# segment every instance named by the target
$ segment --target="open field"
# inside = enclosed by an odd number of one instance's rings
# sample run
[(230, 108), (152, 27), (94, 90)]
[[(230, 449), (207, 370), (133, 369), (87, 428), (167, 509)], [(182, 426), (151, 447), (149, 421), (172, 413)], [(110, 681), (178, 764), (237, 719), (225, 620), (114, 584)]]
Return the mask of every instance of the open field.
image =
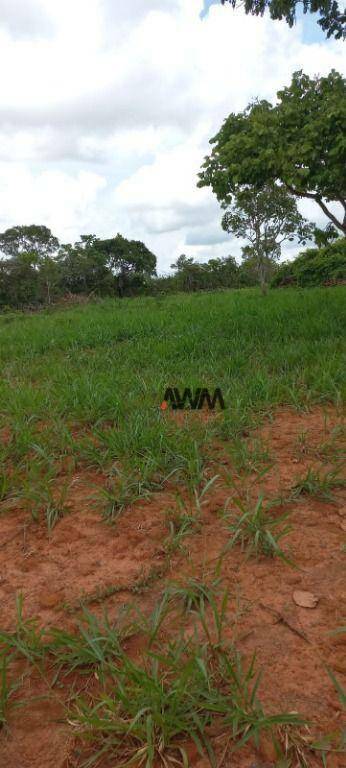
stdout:
[[(255, 290), (99, 302), (66, 310), (0, 316), (0, 415), (1, 445), (0, 488), (0, 763), (10, 768), (66, 768), (72, 766), (182, 765), (246, 768), (272, 765), (338, 768), (345, 765), (346, 503), (343, 405), (345, 398), (345, 287), (274, 291), (264, 298)], [(167, 386), (222, 388), (225, 411), (161, 411), (160, 406)]]

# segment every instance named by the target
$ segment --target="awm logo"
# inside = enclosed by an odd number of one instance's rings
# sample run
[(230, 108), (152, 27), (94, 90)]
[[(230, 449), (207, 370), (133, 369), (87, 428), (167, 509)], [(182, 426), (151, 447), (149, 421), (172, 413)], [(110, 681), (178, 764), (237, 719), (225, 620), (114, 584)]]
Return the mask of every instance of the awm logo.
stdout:
[(162, 410), (166, 410), (169, 406), (174, 410), (180, 409), (181, 410), (187, 406), (192, 410), (201, 410), (206, 404), (210, 410), (214, 410), (217, 402), (222, 410), (226, 408), (220, 387), (215, 389), (212, 396), (207, 388), (197, 388), (193, 393), (190, 388), (185, 388), (182, 396), (177, 387), (168, 387), (165, 392), (164, 398), (160, 406)]

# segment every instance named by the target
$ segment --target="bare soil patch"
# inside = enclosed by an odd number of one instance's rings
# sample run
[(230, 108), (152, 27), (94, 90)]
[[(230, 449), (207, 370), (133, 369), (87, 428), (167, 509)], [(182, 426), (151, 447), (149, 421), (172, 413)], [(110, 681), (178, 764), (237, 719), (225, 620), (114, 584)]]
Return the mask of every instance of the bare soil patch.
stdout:
[[(324, 473), (340, 468), (341, 418), (332, 408), (301, 412), (282, 410), (253, 435), (267, 444), (273, 466), (261, 478), (257, 472), (240, 473), (236, 483), (248, 488), (249, 498), (256, 499), (261, 492), (267, 499), (282, 498), (277, 513), (290, 512), (291, 531), (281, 544), (297, 567), (291, 567), (279, 558), (247, 558), (237, 545), (223, 556), (220, 574), (223, 587), (229, 589), (227, 633), (247, 659), (256, 651), (257, 666), (264, 671), (259, 696), (268, 712), (296, 711), (310, 720), (315, 736), (340, 733), (346, 724), (339, 697), (326, 671), (326, 665), (346, 687), (346, 634), (333, 635), (332, 631), (346, 623), (345, 533), (346, 490), (336, 487), (326, 499), (303, 492), (293, 500), (288, 496), (297, 478), (305, 475), (311, 468)], [(82, 602), (98, 614), (106, 607), (112, 618), (123, 604), (135, 601), (144, 612), (151, 610), (168, 581), (183, 583), (189, 577), (212, 581), (217, 563), (228, 538), (220, 513), (238, 492), (225, 481), (234, 470), (225, 446), (219, 446), (211, 473), (220, 475), (203, 502), (200, 528), (184, 541), (185, 550), (172, 552), (168, 558), (164, 543), (168, 534), (166, 513), (174, 504), (174, 494), (167, 491), (126, 509), (114, 526), (106, 524), (90, 499), (91, 489), (105, 481), (101, 474), (84, 473), (73, 478), (68, 499), (70, 513), (60, 520), (49, 537), (45, 523), (35, 523), (20, 509), (0, 515), (0, 588), (1, 626), (9, 630), (15, 626), (15, 594), (23, 593), (25, 614), (37, 616), (42, 625), (73, 628)], [(67, 679), (47, 704), (44, 680), (36, 672), (24, 681), (24, 705), (10, 708), (9, 724), (0, 731), (0, 763), (10, 768), (65, 768), (82, 764), (79, 748), (63, 715), (71, 684), (81, 687), (88, 685), (86, 678)], [(224, 764), (240, 768), (262, 768), (276, 764), (270, 743), (263, 739), (259, 750), (249, 746), (227, 757)], [(318, 598), (315, 608), (299, 607), (292, 594), (298, 591), (311, 593)], [(328, 755), (328, 768), (341, 768), (346, 765), (346, 756), (337, 753)], [(141, 654), (140, 637), (129, 641), (129, 653)], [(207, 765), (190, 746), (191, 764)], [(165, 627), (166, 636), (176, 633), (179, 621)], [(186, 632), (192, 631), (193, 618), (184, 618)], [(309, 752), (307, 765), (322, 765)], [(218, 752), (222, 755), (225, 745), (221, 742)]]

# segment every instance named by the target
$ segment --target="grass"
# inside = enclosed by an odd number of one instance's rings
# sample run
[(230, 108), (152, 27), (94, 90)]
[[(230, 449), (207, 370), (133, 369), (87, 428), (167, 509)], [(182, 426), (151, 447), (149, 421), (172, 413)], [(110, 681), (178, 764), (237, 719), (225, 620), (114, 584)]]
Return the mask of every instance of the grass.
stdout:
[(322, 472), (322, 470), (316, 470), (310, 467), (305, 475), (297, 479), (293, 486), (291, 495), (293, 499), (303, 495), (311, 495), (323, 501), (333, 501), (335, 497), (333, 493), (334, 489), (346, 487), (346, 479), (342, 478), (338, 470), (334, 471)]
[[(169, 570), (186, 557), (188, 539), (201, 529), (205, 507), (215, 495), (214, 510), (218, 510), (218, 480), (236, 490), (238, 498), (225, 516), (230, 548), (239, 545), (248, 555), (287, 558), (280, 541), (288, 532), (287, 517), (261, 496), (253, 502), (241, 486), (258, 483), (275, 460), (261, 439), (244, 440), (251, 429), (280, 405), (301, 409), (333, 403), (338, 410), (345, 394), (344, 364), (345, 288), (273, 291), (264, 300), (257, 290), (231, 291), (167, 297), (163, 302), (150, 298), (120, 301), (109, 299), (63, 311), (0, 318), (0, 428), (2, 437), (0, 463), (0, 511), (5, 514), (18, 505), (46, 523), (49, 532), (71, 508), (74, 474), (83, 479), (83, 470), (97, 474), (95, 504), (105, 522), (122, 524), (121, 516), (135, 503), (149, 502), (157, 491), (165, 491), (161, 508), (168, 530), (162, 542), (164, 562), (142, 570), (130, 584), (103, 583), (64, 608), (81, 616), (72, 629), (44, 628), (34, 618), (24, 618), (22, 597), (17, 600), (17, 625), (11, 633), (0, 628), (0, 727), (4, 724), (15, 689), (9, 680), (17, 660), (25, 660), (25, 673), (39, 672), (49, 694), (72, 677), (83, 683), (70, 688), (67, 719), (81, 743), (86, 766), (102, 764), (104, 757), (115, 764), (153, 766), (188, 765), (190, 743), (214, 765), (218, 765), (217, 736), (232, 749), (251, 739), (257, 745), (262, 731), (269, 733), (278, 747), (278, 759), (285, 760), (281, 735), (290, 732), (292, 748), (298, 754), (300, 742), (294, 735), (301, 719), (291, 713), (266, 714), (258, 697), (260, 678), (253, 661), (245, 665), (238, 648), (225, 642), (228, 592), (221, 589), (222, 551), (213, 576), (167, 582)], [(162, 412), (160, 406), (166, 386), (221, 388), (227, 408), (207, 418), (195, 418), (195, 414)], [(136, 598), (153, 588), (161, 595), (148, 616), (132, 605), (114, 620), (88, 612), (87, 607), (123, 592)], [(292, 498), (309, 492), (329, 499), (341, 481), (338, 474), (312, 471), (296, 481)], [(340, 460), (337, 432), (316, 449), (322, 458)], [(311, 454), (307, 435), (300, 435), (297, 451)], [(138, 634), (141, 652), (132, 655), (126, 646)], [(223, 456), (228, 453), (227, 470), (214, 459), (219, 445)], [(344, 690), (333, 680), (341, 702)]]
[(297, 724), (301, 721), (297, 716), (286, 713), (274, 716), (266, 715), (257, 698), (259, 676), (255, 674), (254, 663), (244, 670), (238, 654), (221, 651), (210, 656), (206, 648), (182, 640), (170, 645), (169, 651), (151, 654), (144, 667), (124, 655), (121, 665), (113, 669), (108, 691), (92, 702), (78, 698), (69, 718), (77, 727), (77, 732), (84, 742), (92, 741), (93, 751), (84, 766), (96, 765), (105, 755), (121, 765), (144, 765), (151, 768), (155, 765), (188, 765), (187, 742), (194, 742), (200, 755), (208, 755), (211, 765), (216, 766), (217, 762), (211, 737), (213, 730), (226, 735), (235, 742), (257, 741), (262, 731), (273, 732), (279, 724)]
[[(0, 429), (5, 429), (9, 436), (2, 446), (0, 490), (6, 501), (19, 492), (30, 507), (30, 498), (25, 499), (25, 488), (32, 494), (51, 478), (52, 467), (63, 466), (67, 459), (75, 472), (84, 467), (97, 469), (108, 475), (116, 468), (124, 479), (123, 488), (104, 500), (105, 516), (112, 520), (130, 499), (167, 483), (186, 488), (191, 496), (198, 499), (206, 481), (205, 468), (210, 458), (210, 447), (214, 439), (238, 439), (233, 452), (238, 465), (248, 471), (257, 471), (270, 460), (265, 448), (259, 444), (246, 451), (239, 440), (247, 429), (280, 404), (306, 409), (315, 403), (342, 402), (345, 385), (343, 360), (345, 307), (343, 286), (331, 290), (321, 288), (272, 292), (264, 300), (257, 290), (230, 291), (169, 297), (160, 304), (152, 297), (121, 301), (109, 299), (85, 306), (28, 316), (14, 315), (9, 325), (5, 316), (0, 317), (0, 357), (2, 372), (0, 387)], [(178, 421), (169, 411), (164, 413), (159, 408), (166, 386), (202, 386), (222, 389), (226, 409), (211, 420), (203, 421), (184, 416)], [(44, 502), (48, 525), (55, 524), (63, 512), (63, 507)], [(33, 476), (33, 456), (40, 465), (39, 477)], [(130, 488), (134, 475), (139, 489)]]
[(287, 535), (292, 528), (285, 524), (289, 514), (287, 513), (274, 518), (271, 513), (271, 506), (265, 505), (264, 499), (261, 494), (253, 507), (250, 501), (244, 502), (235, 498), (232, 503), (237, 507), (238, 512), (233, 514), (226, 511), (224, 517), (230, 537), (226, 549), (232, 549), (236, 544), (240, 544), (242, 550), (247, 552), (248, 556), (258, 556), (263, 555), (269, 557), (278, 556), (286, 562), (292, 564), (278, 544), (280, 539)]
[(245, 474), (258, 473), (271, 466), (273, 462), (268, 450), (263, 441), (258, 438), (246, 443), (241, 437), (236, 437), (229, 446), (229, 452), (232, 463), (236, 470)]
[(56, 665), (68, 673), (78, 669), (90, 672), (91, 666), (101, 680), (104, 675), (111, 664), (122, 657), (121, 643), (132, 633), (130, 628), (121, 627), (120, 622), (110, 622), (106, 612), (101, 620), (84, 608), (82, 620), (77, 623), (77, 630), (73, 633), (54, 627), (50, 632), (47, 648), (53, 657)]
[(144, 499), (148, 500), (150, 497), (150, 489), (154, 486), (144, 479), (134, 480), (127, 476), (125, 476), (121, 473), (117, 473), (116, 479), (108, 478), (106, 485), (98, 490), (94, 495), (95, 501), (95, 507), (102, 510), (103, 517), (107, 522), (112, 523), (116, 521), (126, 508), (140, 499)]
[(178, 584), (171, 584), (166, 591), (167, 597), (172, 600), (179, 600), (182, 604), (183, 608), (187, 612), (196, 610), (199, 611), (204, 603), (212, 603), (215, 599), (220, 580), (216, 579), (210, 584), (209, 584), (191, 577), (184, 585)]
[(346, 689), (343, 688), (342, 684), (338, 681), (333, 672), (331, 669), (327, 668), (327, 671), (330, 678), (337, 692), (341, 705), (344, 710), (346, 710)]
[(185, 539), (200, 528), (200, 524), (198, 515), (190, 513), (178, 507), (178, 508), (167, 511), (166, 515), (169, 529), (169, 533), (163, 544), (164, 549), (167, 554), (170, 554), (178, 550), (186, 552)]
[(7, 712), (11, 697), (18, 687), (15, 683), (9, 681), (8, 670), (8, 657), (3, 653), (0, 657), (0, 732), (7, 722)]
[(43, 641), (45, 634), (44, 628), (40, 628), (38, 621), (34, 618), (29, 618), (25, 619), (23, 615), (23, 595), (19, 594), (16, 600), (16, 629), (12, 632), (7, 632), (0, 628), (0, 650), (3, 655), (12, 659), (25, 658), (29, 665), (35, 665), (43, 661), (45, 653), (45, 649)]
[[(112, 623), (105, 613), (102, 620), (85, 610), (82, 619), (72, 632), (53, 627), (39, 629), (36, 618), (23, 619), (23, 601), (19, 598), (17, 608), (17, 625), (14, 631), (0, 633), (2, 666), (0, 672), (0, 726), (5, 723), (8, 701), (15, 688), (8, 685), (7, 670), (12, 661), (24, 659), (34, 665), (47, 685), (47, 696), (51, 697), (66, 675), (77, 672), (86, 674), (89, 687), (83, 695), (71, 691), (66, 717), (76, 736), (83, 743), (83, 767), (97, 765), (104, 756), (123, 765), (134, 763), (152, 768), (160, 762), (164, 766), (189, 764), (187, 748), (193, 742), (201, 755), (207, 755), (212, 766), (217, 766), (214, 735), (222, 735), (235, 747), (252, 740), (257, 744), (261, 733), (265, 731), (274, 739), (280, 725), (298, 726), (302, 721), (296, 713), (266, 714), (258, 697), (260, 675), (255, 668), (255, 657), (245, 666), (236, 647), (222, 642), (221, 629), (225, 619), (225, 595), (219, 610), (215, 604), (215, 586), (200, 588), (196, 619), (205, 635), (200, 638), (195, 634), (186, 639), (183, 631), (178, 631), (168, 644), (163, 644), (158, 634), (163, 622), (174, 607), (169, 596), (164, 594), (147, 620), (130, 607)], [(148, 644), (139, 661), (126, 652), (124, 646), (130, 636), (144, 632)], [(215, 626), (219, 628), (218, 643), (210, 642), (210, 623), (206, 621), (205, 600), (209, 600), (214, 614)]]

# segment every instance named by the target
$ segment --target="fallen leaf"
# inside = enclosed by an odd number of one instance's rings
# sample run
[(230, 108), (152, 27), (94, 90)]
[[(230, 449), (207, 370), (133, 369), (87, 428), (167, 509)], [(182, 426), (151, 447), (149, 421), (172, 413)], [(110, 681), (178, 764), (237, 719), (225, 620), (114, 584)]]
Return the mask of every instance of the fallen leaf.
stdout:
[(319, 600), (319, 598), (311, 592), (297, 590), (293, 592), (293, 599), (296, 604), (301, 607), (308, 608), (315, 608)]

